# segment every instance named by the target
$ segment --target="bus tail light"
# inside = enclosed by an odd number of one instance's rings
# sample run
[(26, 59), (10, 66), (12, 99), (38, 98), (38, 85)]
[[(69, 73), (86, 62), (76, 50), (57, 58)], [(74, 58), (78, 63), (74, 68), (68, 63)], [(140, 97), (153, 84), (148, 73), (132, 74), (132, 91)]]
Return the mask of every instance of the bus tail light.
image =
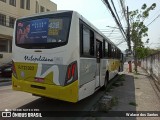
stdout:
[(15, 78), (16, 77), (17, 78), (16, 68), (14, 62), (12, 60), (12, 72)]
[(67, 69), (66, 80), (66, 84), (69, 84), (74, 81), (78, 79), (77, 65), (77, 62), (74, 62), (70, 64)]

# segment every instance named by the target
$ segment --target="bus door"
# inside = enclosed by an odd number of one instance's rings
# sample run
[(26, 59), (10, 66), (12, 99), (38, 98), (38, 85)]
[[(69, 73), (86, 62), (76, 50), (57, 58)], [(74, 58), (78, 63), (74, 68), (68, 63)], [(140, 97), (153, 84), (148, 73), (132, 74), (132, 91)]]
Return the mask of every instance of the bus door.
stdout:
[(102, 42), (97, 40), (96, 41), (96, 65), (97, 63), (96, 67), (97, 65), (96, 72), (96, 88), (100, 86), (100, 64), (102, 56)]

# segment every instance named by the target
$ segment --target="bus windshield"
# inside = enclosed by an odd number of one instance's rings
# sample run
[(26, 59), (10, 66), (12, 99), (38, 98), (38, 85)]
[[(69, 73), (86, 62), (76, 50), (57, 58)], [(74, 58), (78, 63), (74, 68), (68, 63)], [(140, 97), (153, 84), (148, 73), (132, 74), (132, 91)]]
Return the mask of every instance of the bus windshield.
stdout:
[(45, 18), (47, 17), (42, 17), (37, 19), (35, 18), (25, 19), (21, 19), (17, 21), (16, 28), (16, 45), (23, 48), (33, 49), (35, 48), (39, 49), (41, 48), (43, 49), (52, 48), (64, 45), (67, 43), (68, 36), (69, 32), (71, 17), (57, 17), (53, 16), (55, 17), (51, 17)]

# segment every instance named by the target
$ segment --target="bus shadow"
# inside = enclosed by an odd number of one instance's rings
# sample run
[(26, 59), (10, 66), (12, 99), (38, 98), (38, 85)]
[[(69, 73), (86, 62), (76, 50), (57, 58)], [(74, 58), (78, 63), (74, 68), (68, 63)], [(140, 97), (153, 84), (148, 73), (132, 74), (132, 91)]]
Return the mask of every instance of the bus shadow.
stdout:
[(72, 103), (64, 101), (48, 98), (39, 98), (35, 100), (20, 107), (18, 108), (21, 109), (39, 109), (41, 111), (89, 111), (94, 103), (100, 99), (104, 93), (103, 91), (98, 91), (96, 92), (92, 95), (76, 103)]
[[(72, 103), (59, 100), (47, 98), (40, 98), (35, 100), (20, 107), (17, 109), (28, 109), (32, 110), (36, 109), (40, 111), (40, 112), (44, 112), (48, 113), (47, 116), (47, 117), (54, 117), (56, 119), (55, 117), (58, 116), (58, 119), (62, 119), (63, 120), (65, 118), (60, 118), (63, 117), (68, 117), (64, 120), (75, 120), (75, 116), (76, 118), (76, 120), (78, 119), (81, 120), (83, 116), (87, 117), (90, 116), (90, 112), (92, 108), (93, 105), (98, 102), (100, 98), (104, 95), (104, 91), (99, 90), (92, 95), (76, 103)], [(48, 115), (49, 113), (49, 116)]]

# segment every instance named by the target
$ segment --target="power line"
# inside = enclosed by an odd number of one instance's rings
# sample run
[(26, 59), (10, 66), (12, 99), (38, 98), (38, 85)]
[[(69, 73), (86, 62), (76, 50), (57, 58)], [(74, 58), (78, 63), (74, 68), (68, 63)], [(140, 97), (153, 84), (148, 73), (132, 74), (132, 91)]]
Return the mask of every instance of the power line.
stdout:
[[(117, 18), (114, 13), (108, 1), (109, 0), (103, 0), (105, 4), (105, 6), (106, 4), (109, 9), (112, 15), (115, 20), (116, 23), (120, 29), (120, 31), (127, 42), (125, 32), (123, 28), (117, 19)], [(114, 31), (114, 30), (113, 29), (113, 31)], [(110, 36), (110, 35), (109, 34), (109, 36)]]
[(125, 32), (123, 28), (119, 17), (117, 13), (117, 11), (114, 4), (113, 0), (111, 0), (112, 5), (116, 14), (119, 21), (119, 26), (120, 24), (119, 28), (120, 26), (120, 30), (121, 32), (121, 29), (124, 34), (125, 36)]
[[(109, 37), (115, 32), (120, 32), (120, 28), (116, 28), (116, 26), (114, 27), (108, 26), (106, 27), (113, 28), (115, 29), (113, 30), (112, 30), (108, 37)], [(122, 15), (121, 20), (123, 17)], [(119, 31), (116, 31), (117, 30)], [(121, 32), (121, 34), (122, 34), (122, 33)]]
[(150, 22), (147, 26), (151, 25), (156, 19), (160, 17), (160, 13), (155, 19)]
[[(160, 44), (160, 43), (151, 43), (152, 44)], [(150, 43), (148, 43), (144, 43), (146, 45)]]
[(113, 0), (111, 0), (112, 5), (116, 14), (120, 25), (122, 26), (121, 21), (120, 23), (120, 18), (119, 17), (116, 9), (114, 4)]
[(122, 12), (124, 15), (126, 22), (127, 24), (127, 21), (126, 11), (125, 7), (124, 0), (119, 0), (121, 1), (117, 0), (120, 2), (121, 9), (122, 7)]
[(146, 22), (151, 20), (152, 19), (159, 13), (160, 9), (159, 9), (155, 12), (156, 13), (149, 18), (151, 19), (147, 19), (147, 21)]
[(126, 41), (122, 41), (117, 44), (116, 45), (118, 46)]
[[(100, 30), (101, 32), (105, 32), (109, 33), (113, 31), (109, 30), (111, 31), (101, 30)], [(119, 33), (119, 31), (114, 31), (114, 33)]]

